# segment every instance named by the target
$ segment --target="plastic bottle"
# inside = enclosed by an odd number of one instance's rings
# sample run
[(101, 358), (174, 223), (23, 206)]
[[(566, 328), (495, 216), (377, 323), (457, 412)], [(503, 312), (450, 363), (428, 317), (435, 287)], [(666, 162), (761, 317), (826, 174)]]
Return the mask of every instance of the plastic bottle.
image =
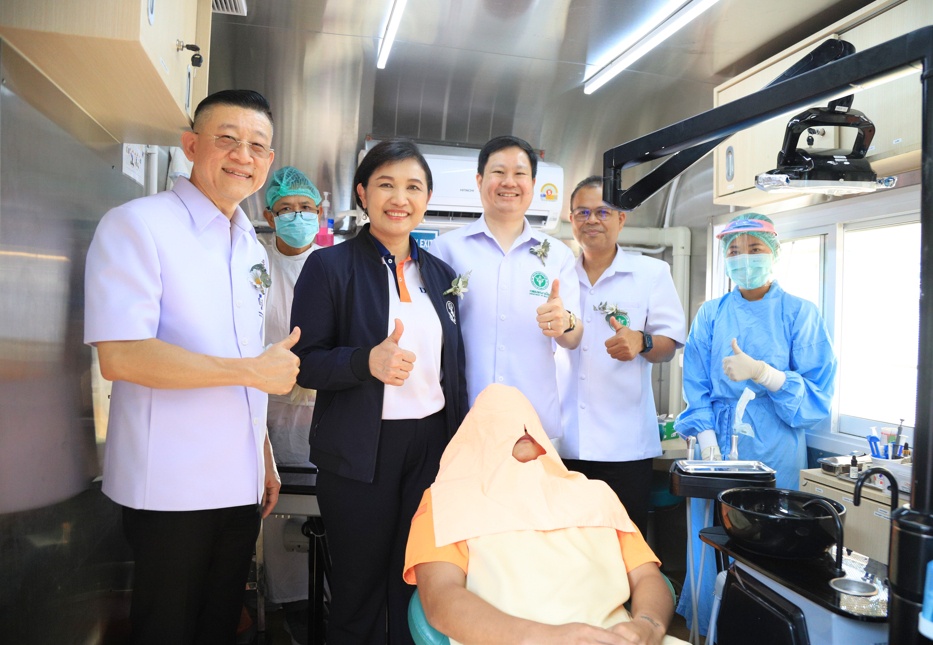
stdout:
[(315, 241), (318, 246), (333, 246), (334, 242), (334, 223), (333, 219), (327, 219), (327, 229), (319, 231), (316, 236)]
[(324, 193), (324, 198), (321, 205), (322, 207), (322, 215), (324, 220), (326, 221), (331, 219), (331, 204), (329, 198), (329, 192), (325, 191)]
[(855, 455), (852, 455), (850, 464), (849, 473), (849, 479), (857, 479), (859, 472), (858, 463)]

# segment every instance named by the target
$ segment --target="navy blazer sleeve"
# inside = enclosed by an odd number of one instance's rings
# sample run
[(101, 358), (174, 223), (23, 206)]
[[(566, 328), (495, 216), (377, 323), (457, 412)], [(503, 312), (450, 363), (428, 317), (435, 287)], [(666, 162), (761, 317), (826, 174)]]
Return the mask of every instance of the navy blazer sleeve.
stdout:
[[(325, 254), (322, 250), (309, 256), (296, 283), (291, 314), (291, 326), (300, 327), (301, 335), (292, 351), (301, 359), (298, 383), (303, 387), (321, 390), (336, 390), (354, 387), (372, 378), (368, 371), (368, 355), (371, 347), (342, 346), (341, 341), (349, 322), (340, 316), (345, 308), (343, 295), (337, 291), (342, 286), (334, 282), (334, 267), (329, 271), (325, 264)], [(365, 372), (360, 372), (360, 359), (353, 360), (354, 354), (359, 354), (364, 360)]]

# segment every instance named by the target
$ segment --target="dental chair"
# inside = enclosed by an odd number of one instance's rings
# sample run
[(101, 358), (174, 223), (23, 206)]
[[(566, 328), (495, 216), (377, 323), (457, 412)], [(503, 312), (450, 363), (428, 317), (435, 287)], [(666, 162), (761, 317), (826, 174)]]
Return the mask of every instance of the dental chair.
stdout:
[[(450, 645), (450, 639), (430, 625), (423, 610), (418, 591), (416, 587), (410, 601), (408, 611), (408, 618), (409, 626), (415, 645)], [(667, 576), (661, 573), (672, 595), (675, 607), (677, 601), (675, 589)]]

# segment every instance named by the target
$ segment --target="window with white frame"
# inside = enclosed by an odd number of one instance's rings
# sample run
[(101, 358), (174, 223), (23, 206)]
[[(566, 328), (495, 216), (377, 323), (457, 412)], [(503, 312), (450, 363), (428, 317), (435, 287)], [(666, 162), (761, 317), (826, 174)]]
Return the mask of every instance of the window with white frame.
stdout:
[[(843, 236), (840, 325), (837, 345), (840, 356), (837, 403), (840, 420), (840, 431), (861, 434), (859, 419), (879, 424), (895, 425), (903, 418), (905, 426), (913, 426), (915, 414), (919, 325), (920, 223), (913, 222), (884, 226), (847, 226)], [(879, 343), (879, 334), (887, 337), (888, 341)]]

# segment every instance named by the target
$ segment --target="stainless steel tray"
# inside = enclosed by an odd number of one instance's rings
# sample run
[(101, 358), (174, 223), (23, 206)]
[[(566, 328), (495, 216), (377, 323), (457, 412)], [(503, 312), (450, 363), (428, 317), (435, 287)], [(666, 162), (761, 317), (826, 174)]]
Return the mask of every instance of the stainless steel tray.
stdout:
[(678, 460), (677, 463), (683, 472), (690, 474), (719, 474), (723, 473), (740, 474), (775, 474), (774, 470), (762, 462), (758, 461), (713, 461), (691, 460)]

